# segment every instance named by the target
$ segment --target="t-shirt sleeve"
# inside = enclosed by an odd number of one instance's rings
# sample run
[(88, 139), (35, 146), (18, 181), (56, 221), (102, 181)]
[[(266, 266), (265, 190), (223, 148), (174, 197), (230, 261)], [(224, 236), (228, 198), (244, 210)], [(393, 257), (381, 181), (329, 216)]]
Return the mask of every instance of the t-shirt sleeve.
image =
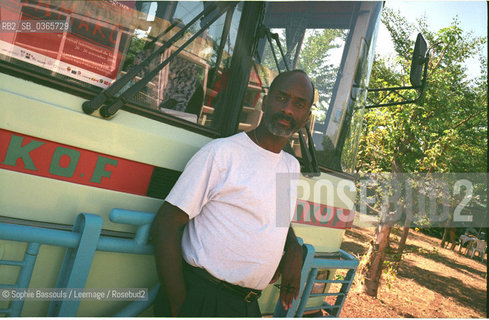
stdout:
[(214, 190), (219, 183), (220, 177), (220, 169), (216, 158), (217, 152), (213, 147), (206, 145), (193, 156), (187, 164), (183, 172), (168, 195), (164, 200), (179, 208), (189, 215), (190, 219), (198, 215), (201, 211), (203, 206), (212, 198)]

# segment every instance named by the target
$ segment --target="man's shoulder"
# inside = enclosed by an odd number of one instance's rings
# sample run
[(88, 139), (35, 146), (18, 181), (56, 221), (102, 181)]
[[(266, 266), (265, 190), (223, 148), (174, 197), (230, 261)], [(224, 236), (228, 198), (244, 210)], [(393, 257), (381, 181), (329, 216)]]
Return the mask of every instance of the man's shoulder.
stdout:
[(223, 149), (235, 147), (235, 146), (243, 143), (244, 136), (245, 132), (241, 132), (228, 137), (217, 138), (211, 141), (203, 147), (208, 148), (216, 150), (219, 149)]
[(204, 157), (209, 157), (213, 159), (213, 161), (225, 161), (234, 155), (238, 154), (244, 145), (242, 133), (239, 133), (232, 136), (220, 138), (217, 138), (209, 142), (199, 149), (195, 156)]
[(289, 167), (291, 167), (293, 168), (292, 172), (300, 172), (300, 164), (297, 158), (291, 154), (285, 151), (283, 151), (283, 161), (287, 163)]

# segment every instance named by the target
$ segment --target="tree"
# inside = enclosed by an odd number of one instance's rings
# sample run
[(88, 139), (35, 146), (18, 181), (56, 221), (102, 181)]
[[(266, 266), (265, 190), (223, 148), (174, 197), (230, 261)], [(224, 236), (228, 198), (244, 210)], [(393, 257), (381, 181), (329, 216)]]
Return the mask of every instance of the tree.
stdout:
[[(347, 34), (347, 30), (339, 29), (304, 29), (304, 39), (301, 48), (300, 55), (295, 68), (304, 70), (312, 80), (319, 95), (319, 101), (321, 102), (316, 105), (318, 118), (315, 120), (320, 122), (324, 120), (326, 113), (326, 109), (329, 104), (339, 66), (332, 63), (330, 58), (333, 50), (341, 47), (341, 42), (344, 42)], [(286, 36), (283, 29), (274, 29), (273, 32), (278, 33), (285, 56), (289, 58), (288, 64), (291, 69), (296, 48), (294, 46), (291, 52), (287, 52), (286, 40)], [(262, 60), (262, 64), (273, 70), (277, 69), (269, 44), (267, 43), (265, 51)], [(274, 48), (279, 64), (283, 67), (283, 60), (280, 54), (279, 48), (274, 44)]]
[(322, 29), (320, 30), (311, 30), (306, 31), (306, 38), (302, 48), (301, 54), (298, 61), (297, 68), (302, 69), (306, 72), (314, 83), (319, 95), (320, 100), (329, 101), (332, 92), (339, 67), (330, 62), (331, 50), (341, 47), (337, 40), (340, 39), (344, 40), (346, 36), (346, 31), (339, 29)]
[[(391, 87), (408, 85), (413, 42), (411, 38), (417, 28), (431, 45), (428, 78), (428, 89), (421, 103), (374, 109), (366, 111), (359, 148), (357, 172), (422, 172), (426, 173), (443, 172), (486, 172), (487, 154), (487, 71), (482, 71), (485, 76), (474, 80), (467, 78), (464, 61), (478, 53), (486, 38), (475, 37), (461, 30), (459, 21), (455, 18), (449, 26), (436, 32), (430, 31), (426, 17), (418, 19), (418, 28), (411, 24), (398, 12), (385, 8), (382, 19), (392, 37), (397, 56), (394, 60), (378, 57), (373, 65), (370, 87)], [(365, 277), (364, 290), (368, 295), (376, 296), (386, 249), (389, 243), (390, 226), (380, 224), (365, 260), (365, 266), (362, 272)], [(406, 240), (410, 224), (404, 226), (402, 242)], [(402, 94), (408, 98), (414, 98), (413, 91)], [(482, 69), (488, 62), (482, 59)], [(395, 101), (399, 97), (393, 96), (390, 101)]]

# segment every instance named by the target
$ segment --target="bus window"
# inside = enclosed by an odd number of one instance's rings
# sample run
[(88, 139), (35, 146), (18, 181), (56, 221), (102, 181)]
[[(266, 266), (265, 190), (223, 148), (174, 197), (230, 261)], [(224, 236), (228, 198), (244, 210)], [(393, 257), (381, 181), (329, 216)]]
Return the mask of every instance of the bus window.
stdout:
[[(71, 88), (81, 88), (94, 94), (107, 87), (159, 48), (213, 2), (175, 1), (97, 1), (11, 0), (0, 2), (0, 15), (3, 21), (30, 22), (31, 30), (20, 30), (0, 33), (0, 62), (15, 66), (30, 76), (49, 80), (55, 83), (72, 84)], [(225, 13), (206, 29), (201, 30), (213, 17), (213, 12), (204, 16), (191, 26), (183, 37), (155, 59), (126, 85), (116, 96), (121, 94), (155, 67), (168, 58), (199, 30), (203, 32), (176, 56), (131, 99), (130, 103), (155, 111), (173, 115), (211, 128), (214, 115), (215, 96), (225, 87), (225, 76), (231, 60), (243, 4), (238, 4), (229, 14), (228, 20)], [(56, 30), (40, 29), (51, 27), (54, 22), (70, 28)]]
[[(259, 73), (266, 93), (267, 81), (280, 72), (290, 69), (302, 69), (311, 77), (316, 89), (316, 95), (309, 126), (319, 165), (337, 171), (351, 173), (355, 165), (355, 158), (363, 115), (369, 75), (373, 56), (373, 37), (378, 24), (382, 2), (352, 2), (348, 1), (314, 2), (270, 2), (267, 7), (264, 23), (276, 37), (270, 37), (275, 40), (262, 39), (258, 45), (258, 60), (262, 70), (270, 71)], [(301, 159), (301, 149), (297, 133), (292, 140), (292, 150)]]
[[(349, 33), (347, 29), (330, 29), (321, 29), (307, 30), (306, 35), (304, 40), (307, 46), (299, 58), (299, 68), (305, 68), (315, 66), (314, 70), (320, 71), (315, 73), (315, 83), (318, 93), (318, 100), (314, 106), (313, 113), (313, 121), (311, 131), (319, 163), (334, 169), (338, 169), (337, 164), (339, 160), (336, 156), (336, 151), (340, 133), (345, 118), (346, 110), (346, 106), (339, 105), (335, 105), (332, 100), (339, 76), (339, 72), (346, 45), (346, 41)], [(317, 61), (311, 60), (315, 58), (304, 53), (311, 54), (306, 50), (317, 50), (316, 46), (318, 41), (324, 41), (323, 47), (325, 50), (320, 54), (321, 59)]]
[[(0, 2), (0, 13), (2, 20), (11, 22), (18, 26), (16, 31), (0, 33), (0, 46), (1, 60), (15, 64), (28, 70), (32, 73), (51, 77), (60, 81), (68, 81), (85, 87), (98, 88), (107, 87), (116, 78), (122, 64), (125, 52), (129, 44), (132, 31), (131, 27), (137, 20), (134, 9), (116, 2), (62, 1), (12, 0)], [(68, 25), (68, 29), (63, 26)]]
[(341, 155), (341, 166), (342, 170), (349, 173), (353, 173), (355, 167), (357, 151), (361, 133), (361, 130), (366, 102), (367, 92), (367, 80), (370, 76), (370, 72), (368, 72), (368, 65), (372, 64), (372, 60), (374, 56), (372, 47), (370, 54), (368, 50), (369, 48), (365, 39), (362, 39), (360, 46), (360, 53), (355, 73), (351, 95), (351, 107), (348, 111), (350, 114), (345, 124), (348, 128)]
[[(308, 74), (314, 83), (316, 90), (316, 97), (309, 127), (316, 150), (319, 163), (324, 166), (337, 169), (339, 165), (339, 155), (332, 151), (336, 148), (345, 113), (345, 106), (334, 105), (332, 98), (338, 89), (338, 82), (340, 71), (346, 50), (351, 27), (350, 25), (356, 4), (333, 2), (317, 4), (313, 2), (302, 3), (292, 2), (288, 3), (273, 3), (269, 5), (265, 21), (266, 26), (270, 28), (270, 33), (278, 35), (283, 52), (283, 58), (280, 52), (280, 48), (272, 40), (272, 45), (264, 39), (259, 45), (259, 59), (263, 69), (274, 70), (268, 74), (276, 74), (285, 70), (287, 65), (289, 69), (302, 69)], [(301, 157), (301, 150), (297, 133), (290, 142), (296, 156)], [(332, 19), (325, 19), (325, 12)]]
[(261, 107), (262, 99), (266, 92), (269, 85), (267, 81), (275, 77), (275, 73), (271, 72), (267, 76), (267, 71), (265, 67), (257, 64), (253, 64), (251, 69), (247, 87), (245, 92), (238, 127), (238, 131), (250, 131), (257, 127), (261, 120), (263, 113)]

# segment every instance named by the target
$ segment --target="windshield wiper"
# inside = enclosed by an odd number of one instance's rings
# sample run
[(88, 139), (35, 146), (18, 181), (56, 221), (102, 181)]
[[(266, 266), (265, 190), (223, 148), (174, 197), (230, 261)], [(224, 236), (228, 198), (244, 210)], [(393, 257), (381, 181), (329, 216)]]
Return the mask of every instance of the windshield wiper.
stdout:
[[(90, 114), (100, 108), (100, 115), (107, 118), (113, 115), (133, 97), (177, 55), (195, 39), (199, 36), (224, 13), (234, 7), (238, 3), (234, 2), (223, 2), (211, 4), (207, 7), (172, 37), (161, 46), (147, 57), (139, 64), (130, 69), (127, 73), (117, 80), (110, 86), (102, 91), (91, 100), (84, 102), (82, 106), (84, 112)], [(201, 28), (171, 55), (142, 78), (136, 82), (119, 96), (114, 96), (129, 82), (152, 61), (184, 36), (188, 29), (194, 25), (201, 17), (207, 17), (209, 18)], [(106, 101), (113, 101), (112, 104), (101, 107)], [(170, 27), (164, 33), (169, 31)], [(163, 35), (159, 35), (158, 38)]]

